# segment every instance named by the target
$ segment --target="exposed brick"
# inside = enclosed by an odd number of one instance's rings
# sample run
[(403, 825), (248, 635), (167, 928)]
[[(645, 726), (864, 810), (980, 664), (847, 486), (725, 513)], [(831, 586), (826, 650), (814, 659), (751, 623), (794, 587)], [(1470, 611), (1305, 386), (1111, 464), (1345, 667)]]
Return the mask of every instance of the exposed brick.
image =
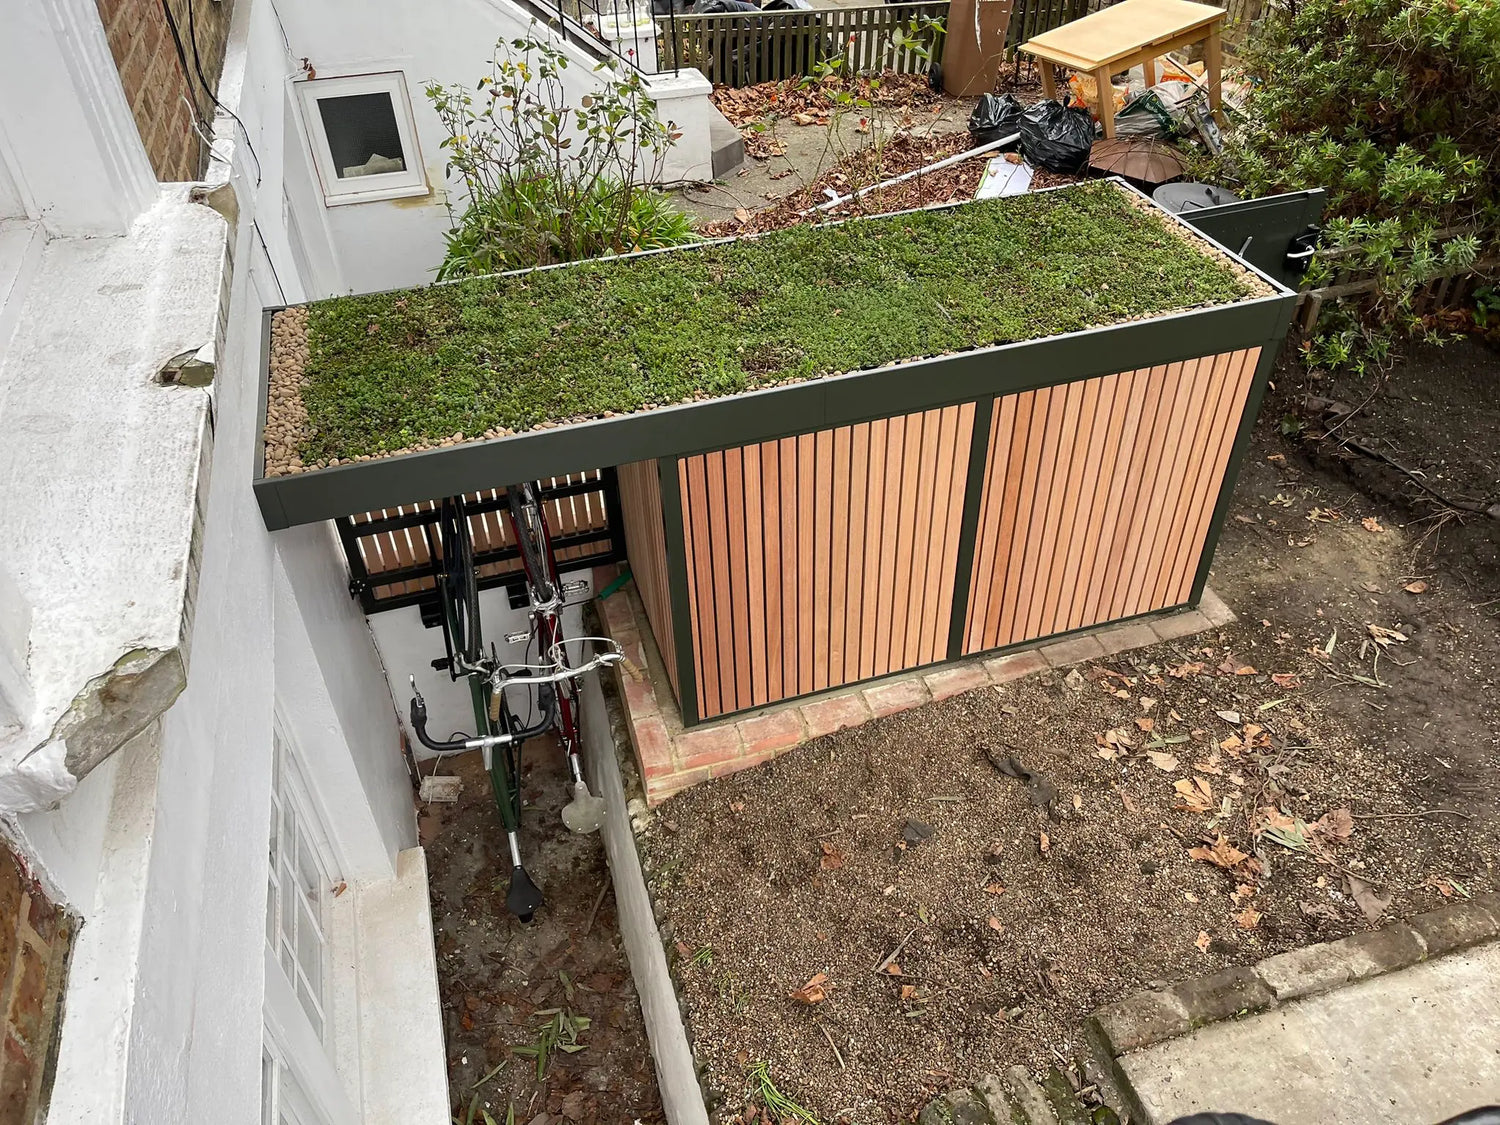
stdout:
[(1038, 649), (1027, 649), (987, 660), (983, 666), (994, 684), (999, 684), (1009, 682), (1051, 667)]
[(1168, 990), (1182, 1004), (1193, 1027), (1229, 1018), (1240, 1012), (1261, 1010), (1272, 1005), (1276, 998), (1271, 988), (1258, 977), (1253, 969), (1243, 966), (1234, 966), (1213, 974), (1184, 981)]
[(601, 602), (603, 620), (611, 636), (618, 640), (616, 633), (619, 629), (637, 627), (632, 602), (627, 591), (620, 591)]
[(1205, 614), (1198, 610), (1188, 610), (1167, 616), (1150, 620), (1150, 628), (1159, 641), (1175, 640), (1202, 632), (1213, 626)]
[(925, 674), (923, 679), (934, 701), (946, 699), (980, 687), (988, 687), (991, 679), (980, 663), (962, 663)]
[(720, 726), (700, 728), (683, 732), (675, 738), (675, 748), (681, 762), (682, 768), (687, 770), (720, 764), (741, 757), (744, 749), (736, 723), (730, 723)]
[(809, 738), (815, 738), (847, 727), (859, 725), (872, 718), (861, 693), (855, 692), (848, 694), (842, 694), (803, 704), (800, 709), (805, 722)]
[(1114, 1057), (1185, 1033), (1191, 1029), (1189, 1014), (1179, 998), (1169, 992), (1141, 992), (1097, 1011), (1088, 1021), (1089, 1032)]
[(22, 943), (18, 955), (14, 982), (8, 1016), (12, 1031), (36, 1054), (40, 1054), (46, 987), (46, 960), (31, 944)]
[(683, 790), (710, 778), (711, 772), (708, 767), (702, 767), (694, 770), (683, 771), (647, 784), (646, 788), (647, 804), (654, 807)]
[(1058, 668), (1105, 656), (1105, 651), (1099, 640), (1093, 635), (1086, 634), (1062, 641), (1041, 646), (1039, 652), (1051, 667)]
[(37, 1062), (30, 1057), (24, 1047), (14, 1037), (7, 1035), (0, 1051), (0, 1125), (31, 1125), (27, 1110), (34, 1080), (37, 1075)]
[(1111, 655), (1151, 646), (1158, 643), (1157, 638), (1150, 626), (1142, 622), (1137, 622), (1104, 629), (1095, 634), (1107, 655)]
[(28, 922), (31, 928), (42, 941), (50, 944), (56, 936), (58, 923), (61, 916), (61, 909), (48, 902), (43, 894), (37, 889), (33, 888), (29, 893)]
[(630, 726), (632, 738), (643, 777), (649, 780), (675, 772), (676, 768), (673, 763), (671, 740), (665, 723), (657, 714), (631, 721)]
[(1465, 948), (1500, 936), (1500, 918), (1496, 917), (1480, 903), (1471, 901), (1418, 915), (1408, 920), (1408, 924), (1423, 938), (1427, 948), (1427, 956), (1433, 957)]
[(742, 720), (737, 724), (744, 744), (744, 754), (748, 757), (753, 756), (772, 755), (797, 745), (806, 737), (799, 712), (794, 707)]
[(1211, 588), (1205, 588), (1200, 599), (1198, 608), (1214, 627), (1226, 626), (1235, 622), (1238, 618)]
[(637, 679), (627, 672), (622, 676), (625, 699), (631, 715), (632, 719), (658, 714), (659, 706), (654, 688), (642, 669), (641, 679)]
[(1425, 956), (1426, 947), (1418, 933), (1404, 923), (1379, 930), (1355, 935), (1348, 938), (1294, 950), (1262, 960), (1256, 967), (1257, 973), (1279, 1000), (1285, 1001), (1324, 992), (1348, 983), (1389, 972), (1418, 962)]
[(922, 678), (914, 677), (896, 680), (864, 689), (863, 696), (872, 714), (877, 718), (914, 708), (928, 701), (930, 697), (927, 686)]

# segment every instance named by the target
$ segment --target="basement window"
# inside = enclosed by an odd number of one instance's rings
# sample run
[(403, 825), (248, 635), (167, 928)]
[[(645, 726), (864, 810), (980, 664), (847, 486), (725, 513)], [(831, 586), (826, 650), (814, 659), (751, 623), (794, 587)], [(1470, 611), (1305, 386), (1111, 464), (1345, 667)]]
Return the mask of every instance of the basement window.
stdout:
[(428, 189), (417, 144), (414, 120), (402, 73), (388, 73), (303, 81), (296, 87), (327, 206), (427, 194)]

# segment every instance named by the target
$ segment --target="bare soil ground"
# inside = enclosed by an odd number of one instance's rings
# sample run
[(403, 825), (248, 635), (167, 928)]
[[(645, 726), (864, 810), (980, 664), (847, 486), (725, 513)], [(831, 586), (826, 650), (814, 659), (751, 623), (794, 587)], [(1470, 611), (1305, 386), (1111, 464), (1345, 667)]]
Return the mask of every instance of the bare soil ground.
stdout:
[[(777, 1087), (823, 1121), (905, 1121), (931, 1093), (1015, 1063), (1044, 1070), (1093, 1008), (1153, 983), (1188, 977), (1358, 931), (1497, 887), (1500, 857), (1500, 651), (1496, 521), (1444, 517), (1400, 478), (1282, 435), (1281, 416), (1295, 412), (1307, 379), (1293, 363), (1280, 374), (1240, 480), (1211, 581), (1241, 619), (1224, 630), (953, 699), (821, 739), (768, 765), (686, 791), (659, 810), (645, 836), (651, 880), (670, 922), (697, 1055), (724, 1115), (755, 1119), (747, 1073), (761, 1063)], [(1478, 343), (1414, 355), (1348, 426), (1471, 497), (1495, 492), (1500, 363)], [(1331, 388), (1357, 405), (1376, 388), (1369, 383)]]
[[(502, 1125), (511, 1106), (520, 1125), (652, 1125), (662, 1120), (660, 1102), (638, 1002), (618, 932), (612, 893), (604, 892), (609, 876), (599, 836), (572, 836), (561, 823), (565, 768), (555, 741), (539, 739), (527, 744), (522, 843), (524, 861), (548, 900), (529, 925), (506, 913), (504, 902), (510, 863), (506, 838), (477, 752), (448, 760), (441, 769), (464, 778), (459, 803), (426, 805), (418, 825), (428, 856), (450, 1090), (456, 1121), (483, 1125), (484, 1117), (469, 1110), (474, 1101)], [(582, 1051), (554, 1050), (540, 1080), (536, 1057), (515, 1050), (535, 1048), (548, 1022), (559, 1013), (590, 1021), (575, 1037)]]

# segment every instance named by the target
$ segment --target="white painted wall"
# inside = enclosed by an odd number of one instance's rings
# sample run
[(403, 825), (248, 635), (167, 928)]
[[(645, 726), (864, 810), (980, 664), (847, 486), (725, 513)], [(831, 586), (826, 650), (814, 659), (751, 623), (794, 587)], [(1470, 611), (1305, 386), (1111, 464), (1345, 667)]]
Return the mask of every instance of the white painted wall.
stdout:
[[(447, 672), (432, 669), (431, 661), (446, 655), (441, 628), (424, 628), (416, 606), (376, 613), (369, 618), (370, 630), (389, 678), (390, 689), (397, 702), (401, 723), (419, 760), (427, 762), (434, 756), (421, 745), (409, 727), (411, 689), (408, 677), (413, 675), (428, 709), (428, 735), (441, 741), (457, 730), (473, 734), (475, 723), (469, 689), (464, 682), (454, 682)], [(524, 610), (511, 610), (506, 592), (498, 587), (480, 592), (482, 631), (487, 646), (493, 641), (502, 660), (519, 663), (524, 659), (523, 644), (506, 644), (505, 635), (527, 630), (529, 621)], [(575, 637), (582, 635), (582, 610), (576, 605), (563, 610), (564, 635)], [(593, 596), (590, 570), (564, 573), (564, 581), (589, 581), (589, 590), (569, 595), (569, 602), (582, 603)], [(530, 661), (538, 659), (533, 646)]]

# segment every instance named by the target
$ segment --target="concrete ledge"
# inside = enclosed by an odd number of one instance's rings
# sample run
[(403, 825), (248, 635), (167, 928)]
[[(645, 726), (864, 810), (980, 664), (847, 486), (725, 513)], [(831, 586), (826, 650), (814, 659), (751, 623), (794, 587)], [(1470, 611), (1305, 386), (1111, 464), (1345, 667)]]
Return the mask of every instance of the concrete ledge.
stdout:
[(1352, 982), (1403, 968), (1425, 959), (1428, 949), (1417, 931), (1402, 922), (1379, 930), (1359, 934), (1337, 941), (1308, 947), (1265, 959), (1255, 969), (1279, 1002), (1314, 995)]

